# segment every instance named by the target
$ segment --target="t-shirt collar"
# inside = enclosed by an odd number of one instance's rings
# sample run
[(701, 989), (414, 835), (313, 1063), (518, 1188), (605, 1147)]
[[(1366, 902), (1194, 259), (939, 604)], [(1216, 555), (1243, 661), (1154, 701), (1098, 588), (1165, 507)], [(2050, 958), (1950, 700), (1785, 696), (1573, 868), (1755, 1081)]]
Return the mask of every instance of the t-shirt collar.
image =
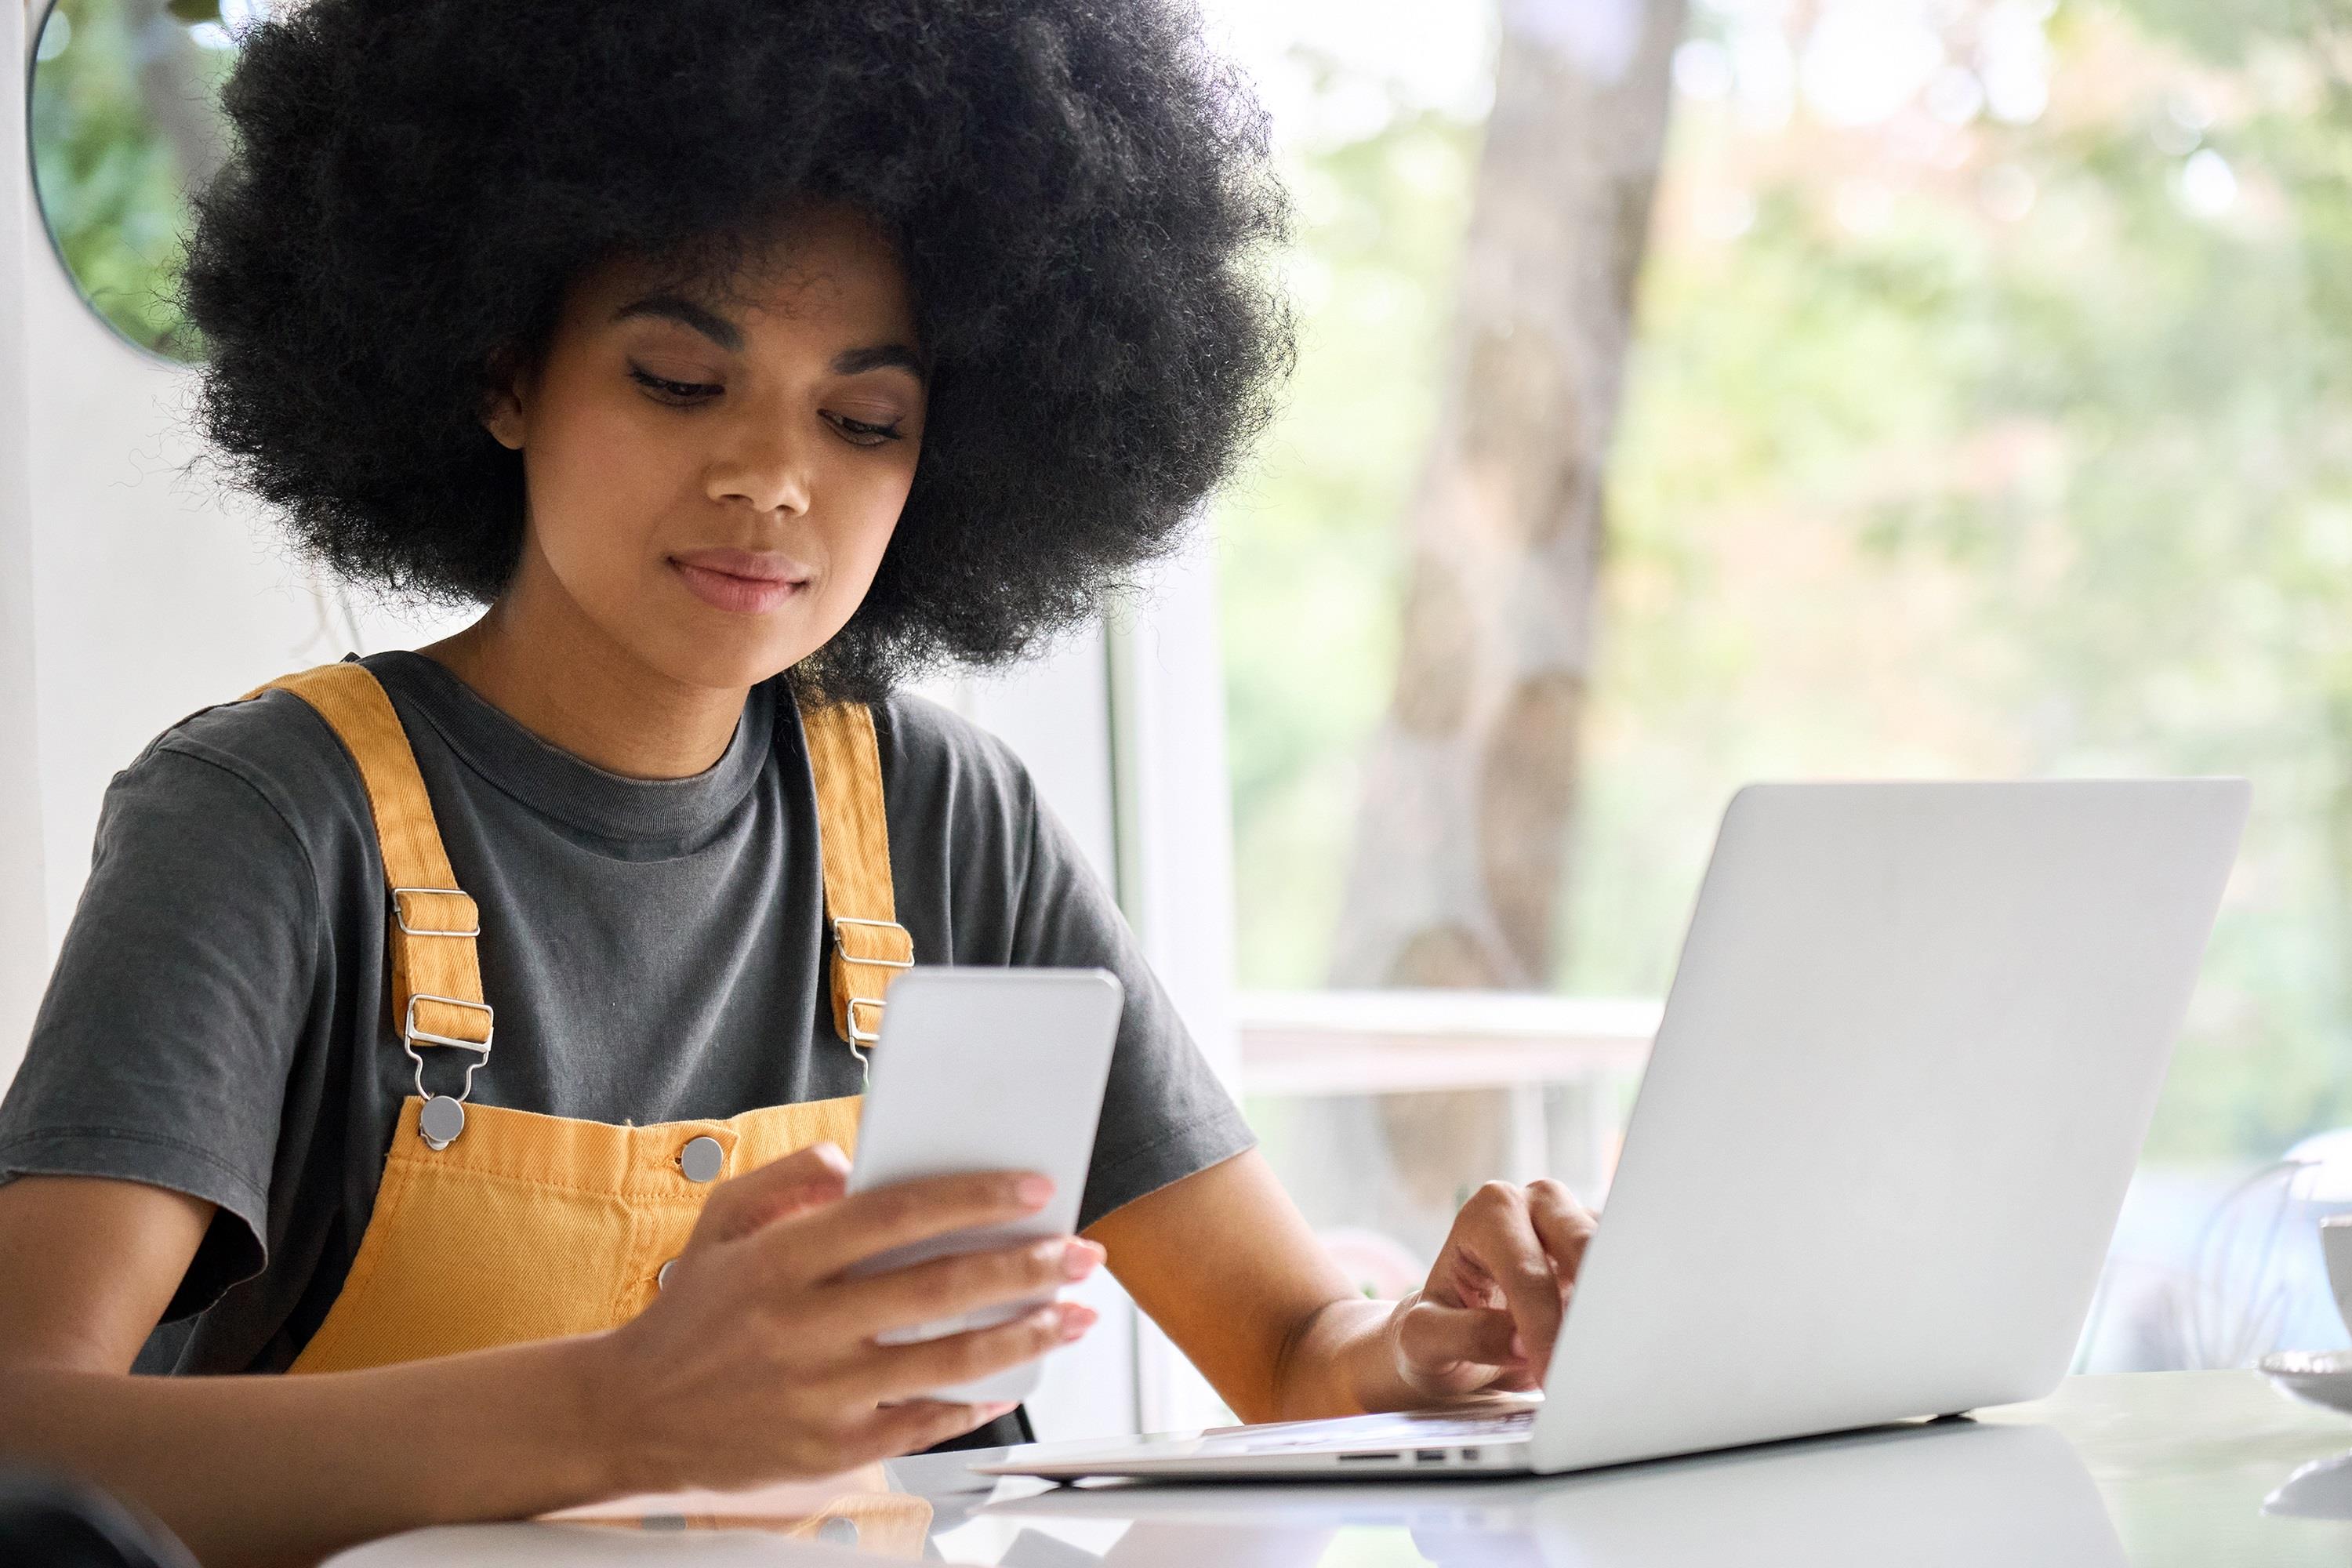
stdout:
[(751, 790), (769, 751), (773, 723), (774, 681), (752, 687), (725, 752), (705, 771), (677, 779), (643, 779), (613, 773), (541, 738), (478, 693), (439, 661), (412, 650), (386, 650), (364, 661), (428, 719), (459, 757), (489, 782), (535, 809), (592, 834), (622, 842), (688, 841), (701, 837), (732, 813)]

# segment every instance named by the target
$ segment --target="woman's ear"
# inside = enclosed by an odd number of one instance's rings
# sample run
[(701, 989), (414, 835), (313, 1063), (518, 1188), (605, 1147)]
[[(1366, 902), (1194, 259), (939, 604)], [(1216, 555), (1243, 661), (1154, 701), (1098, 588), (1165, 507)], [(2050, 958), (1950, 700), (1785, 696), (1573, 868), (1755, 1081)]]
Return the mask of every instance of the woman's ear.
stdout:
[(489, 367), (489, 389), (485, 395), (480, 410), (481, 422), (496, 440), (511, 450), (520, 450), (524, 443), (524, 419), (522, 397), (526, 380), (515, 366), (511, 355), (502, 353), (493, 356)]

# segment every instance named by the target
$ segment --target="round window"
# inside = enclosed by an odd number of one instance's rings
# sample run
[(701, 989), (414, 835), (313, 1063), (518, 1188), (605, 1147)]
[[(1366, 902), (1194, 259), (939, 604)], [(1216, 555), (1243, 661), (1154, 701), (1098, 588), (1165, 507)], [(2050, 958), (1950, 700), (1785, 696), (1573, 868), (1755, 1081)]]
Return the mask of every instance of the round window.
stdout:
[(28, 87), (28, 129), (35, 192), (52, 245), (82, 297), (116, 332), (141, 350), (183, 363), (202, 359), (202, 341), (182, 318), (171, 296), (189, 216), (188, 196), (216, 171), (227, 152), (227, 130), (219, 107), (219, 89), (233, 64), (241, 31), (271, 8), (268, 0), (52, 0), (36, 33)]

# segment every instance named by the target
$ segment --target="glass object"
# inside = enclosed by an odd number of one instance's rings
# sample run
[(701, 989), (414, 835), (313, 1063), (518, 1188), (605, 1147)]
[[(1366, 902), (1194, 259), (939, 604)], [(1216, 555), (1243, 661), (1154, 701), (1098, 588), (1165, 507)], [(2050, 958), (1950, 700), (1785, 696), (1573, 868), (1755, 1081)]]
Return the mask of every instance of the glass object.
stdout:
[(268, 11), (267, 0), (53, 0), (37, 29), (27, 87), (29, 140), (35, 193), (54, 251), (94, 311), (134, 348), (181, 363), (202, 359), (202, 344), (171, 298), (189, 214), (188, 196), (219, 168), (229, 147), (218, 97), (243, 31)]

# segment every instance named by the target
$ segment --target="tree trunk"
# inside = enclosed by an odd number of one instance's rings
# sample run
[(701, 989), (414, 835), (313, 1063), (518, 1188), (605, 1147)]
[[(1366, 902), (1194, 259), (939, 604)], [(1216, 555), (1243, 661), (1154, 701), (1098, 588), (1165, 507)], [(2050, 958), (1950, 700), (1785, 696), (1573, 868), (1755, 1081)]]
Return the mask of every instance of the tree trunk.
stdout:
[(1583, 706), (1593, 643), (1594, 591), (1602, 531), (1602, 482), (1667, 119), (1671, 57), (1684, 27), (1685, 0), (1505, 0), (1494, 105), (1476, 178), (1450, 376), (1437, 428), (1410, 513), (1412, 549), (1392, 706), (1371, 746), (1331, 974), (1335, 985), (1544, 989), (1553, 966)]

